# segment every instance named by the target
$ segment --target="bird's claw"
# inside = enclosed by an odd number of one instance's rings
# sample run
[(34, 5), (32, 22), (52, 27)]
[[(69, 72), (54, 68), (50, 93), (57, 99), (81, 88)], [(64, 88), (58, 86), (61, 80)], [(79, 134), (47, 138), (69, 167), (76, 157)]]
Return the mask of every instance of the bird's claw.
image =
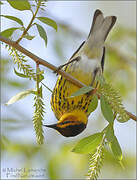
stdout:
[(52, 72), (55, 73), (57, 75), (58, 75), (58, 71), (62, 69), (63, 66), (62, 65), (60, 66), (54, 71)]

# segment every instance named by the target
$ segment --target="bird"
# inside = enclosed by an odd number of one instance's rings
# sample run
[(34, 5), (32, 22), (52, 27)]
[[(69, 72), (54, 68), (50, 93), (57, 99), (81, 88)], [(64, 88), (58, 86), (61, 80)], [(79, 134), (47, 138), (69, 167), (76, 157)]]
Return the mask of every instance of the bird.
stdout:
[[(94, 14), (92, 23), (90, 31), (88, 36), (86, 40), (81, 44), (77, 50), (68, 61), (68, 62), (63, 65), (59, 66), (59, 70), (61, 68), (72, 76), (77, 79), (83, 83), (87, 86), (91, 86), (95, 88), (99, 85), (96, 79), (97, 75), (101, 75), (103, 73), (104, 69), (105, 51), (105, 47), (104, 43), (110, 31), (114, 25), (116, 21), (117, 17), (115, 16), (106, 16), (105, 18), (101, 10), (97, 9)], [(78, 87), (67, 80), (61, 75), (59, 75), (55, 86), (52, 93), (51, 100), (51, 107), (58, 121), (54, 124), (48, 125), (44, 125), (44, 126), (55, 129), (62, 135), (66, 137), (73, 137), (78, 135), (83, 132), (87, 125), (88, 121), (88, 117), (90, 114), (88, 111), (89, 104), (92, 102), (93, 96), (89, 93), (84, 94), (70, 98), (69, 97), (75, 92), (79, 90), (79, 87)]]

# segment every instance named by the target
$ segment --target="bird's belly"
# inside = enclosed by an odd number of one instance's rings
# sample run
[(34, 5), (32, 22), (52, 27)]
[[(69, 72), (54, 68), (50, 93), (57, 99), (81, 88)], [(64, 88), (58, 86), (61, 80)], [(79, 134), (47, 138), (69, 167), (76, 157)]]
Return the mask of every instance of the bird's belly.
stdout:
[[(85, 113), (89, 112), (88, 111), (88, 107), (90, 103), (92, 98), (89, 94), (85, 94), (71, 98), (69, 98), (72, 94), (72, 93), (76, 92), (79, 88), (61, 76), (59, 76), (52, 94), (51, 103), (52, 110), (53, 110), (58, 120), (65, 112), (71, 112), (72, 110), (79, 109), (86, 112)], [(86, 85), (91, 85), (92, 80), (93, 76), (93, 72), (97, 65), (97, 64), (96, 60), (92, 60), (92, 62), (87, 61), (87, 59), (79, 60), (81, 61), (75, 62), (74, 62), (66, 67), (67, 68), (64, 68), (65, 71), (70, 74), (77, 79)]]
[(99, 67), (100, 67), (98, 60), (94, 59), (91, 59), (93, 60), (87, 58), (87, 57), (83, 55), (81, 59), (77, 62), (75, 62), (71, 64), (70, 65), (66, 70), (66, 72), (70, 73), (71, 75), (86, 85), (91, 85), (92, 80), (94, 72), (95, 69)]
[(89, 59), (87, 56), (83, 55), (82, 55), (80, 60), (77, 62), (73, 62), (75, 63), (71, 65), (70, 68), (71, 70), (71, 66), (73, 69), (73, 67), (75, 68), (75, 72), (76, 72), (82, 71), (82, 73), (88, 75), (85, 77), (89, 78), (87, 77), (91, 77), (90, 76), (94, 71), (97, 67), (100, 67), (100, 63), (99, 60), (95, 59)]

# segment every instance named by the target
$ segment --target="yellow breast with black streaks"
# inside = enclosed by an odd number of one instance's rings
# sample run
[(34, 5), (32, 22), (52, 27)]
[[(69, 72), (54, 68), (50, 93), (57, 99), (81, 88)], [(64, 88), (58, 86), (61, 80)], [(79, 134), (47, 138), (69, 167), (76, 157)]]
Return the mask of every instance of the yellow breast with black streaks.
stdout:
[[(67, 98), (70, 97), (72, 93), (76, 92), (79, 88), (70, 82), (60, 75), (59, 76), (52, 94), (51, 102), (51, 106), (53, 111), (54, 112), (57, 119), (60, 119), (63, 114), (74, 111), (75, 110), (79, 110), (84, 111), (87, 115), (88, 117), (88, 107), (92, 99), (92, 97), (90, 94), (86, 94), (78, 96), (71, 98)], [(86, 85), (91, 85), (92, 80), (93, 76), (93, 70), (96, 68), (93, 66), (98, 66), (98, 61), (94, 62), (94, 60), (92, 60), (92, 62), (89, 66), (89, 62), (88, 64), (83, 64), (87, 62), (86, 61), (82, 62), (75, 62), (69, 65), (63, 69), (65, 71), (70, 74), (74, 77), (79, 80)]]

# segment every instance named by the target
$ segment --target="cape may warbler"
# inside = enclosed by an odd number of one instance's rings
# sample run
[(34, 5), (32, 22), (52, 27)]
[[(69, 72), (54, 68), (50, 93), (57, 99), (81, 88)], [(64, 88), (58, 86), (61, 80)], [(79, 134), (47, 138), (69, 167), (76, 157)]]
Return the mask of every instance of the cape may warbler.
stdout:
[[(108, 16), (104, 18), (103, 14), (100, 10), (96, 10), (94, 15), (92, 24), (90, 32), (86, 41), (83, 42), (76, 52), (75, 52), (66, 65), (64, 65), (62, 69), (83, 83), (88, 86), (96, 87), (97, 83), (95, 80), (97, 74), (101, 74), (103, 71), (105, 52), (104, 42), (106, 39), (108, 34), (116, 21), (116, 16)], [(58, 121), (56, 124), (50, 125), (44, 125), (47, 127), (53, 128), (60, 132), (63, 136), (70, 137), (75, 136), (81, 133), (86, 127), (88, 119), (89, 114), (88, 112), (88, 108), (93, 96), (88, 93), (78, 96), (72, 98), (68, 98), (72, 93), (76, 92), (79, 88), (64, 78), (63, 76), (59, 75), (59, 76), (53, 91), (51, 101), (51, 106), (54, 113)]]

